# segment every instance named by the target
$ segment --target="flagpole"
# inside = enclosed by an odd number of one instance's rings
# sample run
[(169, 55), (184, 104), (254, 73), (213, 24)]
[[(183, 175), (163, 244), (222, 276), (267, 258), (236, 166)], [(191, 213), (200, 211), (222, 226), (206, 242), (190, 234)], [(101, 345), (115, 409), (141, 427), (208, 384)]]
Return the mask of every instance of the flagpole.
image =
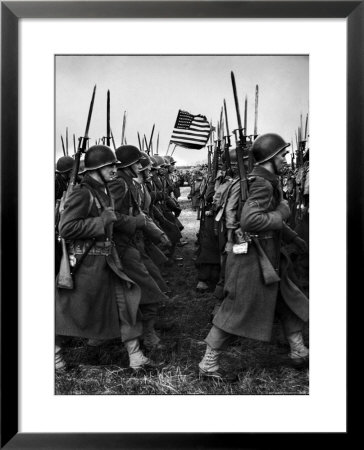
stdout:
[(172, 157), (173, 155), (173, 154), (177, 146), (177, 145), (176, 143), (171, 154)]
[[(169, 150), (171, 143), (171, 142), (170, 140), (168, 146), (167, 150), (166, 155), (168, 155)], [(157, 153), (158, 155), (158, 150)]]

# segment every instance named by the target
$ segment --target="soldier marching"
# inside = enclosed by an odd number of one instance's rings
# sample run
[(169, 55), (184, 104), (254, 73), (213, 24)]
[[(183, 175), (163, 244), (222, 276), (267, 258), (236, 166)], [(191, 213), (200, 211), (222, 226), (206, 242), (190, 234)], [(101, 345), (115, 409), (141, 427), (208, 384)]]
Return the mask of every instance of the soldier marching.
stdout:
[(241, 120), (234, 75), (232, 80), (238, 126), (234, 131), (235, 147), (231, 142), (226, 105), (224, 100), (225, 120), (221, 114), (215, 139), (212, 126), (209, 133), (208, 163), (184, 174), (175, 168), (178, 162), (169, 154), (162, 156), (157, 153), (152, 154), (153, 129), (149, 143), (138, 134), (138, 145), (126, 144), (124, 115), (122, 145), (116, 148), (111, 134), (109, 110), (107, 120), (107, 137), (90, 147), (88, 137), (96, 86), (91, 101), (85, 135), (79, 139), (79, 146), (73, 157), (65, 155), (58, 160), (56, 166), (56, 323), (55, 364), (58, 371), (66, 371), (67, 365), (62, 351), (65, 341), (71, 337), (84, 338), (89, 348), (97, 348), (107, 340), (118, 338), (127, 350), (131, 372), (158, 370), (169, 361), (156, 361), (153, 356), (170, 347), (159, 334), (166, 304), (173, 305), (172, 291), (163, 273), (166, 267), (176, 268), (183, 259), (176, 250), (187, 243), (181, 234), (184, 229), (180, 188), (187, 182), (190, 187), (189, 198), (199, 224), (196, 245), (196, 292), (211, 293), (215, 299), (215, 307), (211, 315), (211, 328), (206, 337), (206, 351), (198, 365), (199, 377), (233, 383), (238, 378), (233, 370), (221, 371), (220, 361), (233, 336), (270, 341), (275, 316), (281, 320), (285, 336), (290, 347), (289, 358), (295, 368), (307, 367), (309, 354), (302, 332), (308, 320), (308, 262), (309, 156), (307, 142), (307, 123), (305, 135), (299, 132), (296, 154), (292, 153), (290, 165), (285, 161), (290, 144), (276, 133), (257, 134), (256, 122), (253, 135), (247, 135), (245, 106), (244, 128)]

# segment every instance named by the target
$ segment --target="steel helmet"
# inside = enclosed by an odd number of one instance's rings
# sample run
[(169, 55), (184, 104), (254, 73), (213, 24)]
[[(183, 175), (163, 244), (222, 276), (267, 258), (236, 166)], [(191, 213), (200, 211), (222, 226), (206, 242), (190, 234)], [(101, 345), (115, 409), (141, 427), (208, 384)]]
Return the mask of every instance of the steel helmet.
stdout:
[(156, 161), (158, 166), (160, 167), (164, 167), (165, 165), (165, 161), (163, 157), (159, 155), (154, 155), (154, 157)]
[(85, 171), (94, 170), (113, 164), (116, 164), (118, 161), (112, 149), (104, 145), (96, 145), (91, 147), (86, 151), (84, 160), (85, 162)]
[(253, 153), (254, 158), (257, 164), (261, 164), (266, 162), (275, 156), (290, 145), (290, 143), (286, 143), (281, 136), (273, 133), (268, 133), (259, 136), (254, 142), (251, 149)]
[(155, 169), (156, 169), (156, 170), (160, 168), (160, 166), (158, 165), (156, 160), (154, 156), (150, 156), (151, 164), (152, 162), (152, 167), (150, 168)]
[(123, 145), (119, 147), (118, 147), (115, 152), (117, 157), (120, 162), (119, 167), (121, 168), (125, 168), (130, 166), (135, 163), (136, 163), (143, 158), (143, 154), (142, 153), (136, 146), (130, 145)]
[(142, 168), (139, 170), (141, 171), (145, 170), (151, 167), (152, 163), (151, 159), (147, 153), (143, 152), (141, 152), (143, 157), (140, 160), (140, 164), (141, 162)]
[(165, 162), (165, 166), (167, 166), (167, 167), (171, 165), (170, 158), (170, 156), (166, 155), (161, 157), (163, 158)]
[(172, 156), (170, 155), (166, 155), (162, 157), (166, 160), (168, 160), (168, 164), (166, 165), (172, 165), (176, 163), (176, 162)]
[[(230, 163), (233, 164), (237, 164), (237, 161), (236, 148), (230, 148), (229, 151), (230, 159)], [(243, 149), (243, 160), (246, 161), (249, 157), (249, 150), (247, 149)], [(221, 158), (223, 163), (225, 163), (226, 162), (225, 153), (224, 151)]]
[(72, 170), (74, 164), (74, 160), (72, 157), (68, 156), (61, 156), (63, 157), (59, 158), (56, 164), (56, 172), (59, 173), (66, 173)]

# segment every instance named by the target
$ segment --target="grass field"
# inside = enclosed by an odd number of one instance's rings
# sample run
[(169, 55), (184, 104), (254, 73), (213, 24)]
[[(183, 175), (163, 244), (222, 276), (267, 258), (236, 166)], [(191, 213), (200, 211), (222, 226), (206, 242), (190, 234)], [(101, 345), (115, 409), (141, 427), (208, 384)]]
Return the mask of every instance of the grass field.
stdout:
[[(272, 341), (267, 343), (241, 338), (234, 340), (228, 350), (222, 356), (222, 367), (232, 369), (239, 374), (239, 382), (231, 384), (200, 379), (198, 373), (198, 364), (205, 350), (204, 340), (211, 326), (210, 317), (216, 301), (211, 293), (197, 294), (195, 290), (197, 279), (193, 258), (196, 247), (195, 242), (199, 224), (196, 220), (196, 213), (192, 211), (186, 197), (189, 188), (183, 187), (181, 203), (183, 209), (180, 219), (184, 226), (183, 235), (188, 241), (188, 245), (177, 249), (178, 256), (183, 256), (183, 261), (167, 268), (164, 272), (171, 288), (174, 301), (161, 310), (161, 317), (175, 320), (175, 327), (160, 334), (165, 342), (174, 345), (173, 349), (160, 353), (151, 355), (156, 361), (164, 361), (163, 367), (156, 372), (140, 375), (133, 375), (128, 368), (128, 355), (119, 340), (106, 341), (102, 346), (95, 348), (88, 347), (84, 339), (71, 339), (64, 348), (64, 357), (68, 365), (68, 369), (56, 374), (56, 394), (67, 395), (83, 394), (112, 395), (155, 394), (159, 395), (210, 394), (239, 394), (243, 395), (270, 394), (309, 394), (309, 375), (307, 369), (299, 370), (291, 367), (287, 357), (289, 349), (283, 336), (279, 323), (275, 324)], [(306, 341), (309, 335), (305, 329)]]

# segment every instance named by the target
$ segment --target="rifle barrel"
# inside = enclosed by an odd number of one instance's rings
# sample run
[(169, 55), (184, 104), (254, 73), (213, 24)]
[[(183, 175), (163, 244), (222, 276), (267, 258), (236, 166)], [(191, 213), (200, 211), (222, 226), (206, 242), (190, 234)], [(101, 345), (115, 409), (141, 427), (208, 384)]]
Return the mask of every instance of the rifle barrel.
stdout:
[(223, 102), (224, 104), (225, 119), (226, 129), (226, 134), (228, 137), (230, 133), (229, 132), (228, 118), (227, 111), (226, 103), (225, 98)]

